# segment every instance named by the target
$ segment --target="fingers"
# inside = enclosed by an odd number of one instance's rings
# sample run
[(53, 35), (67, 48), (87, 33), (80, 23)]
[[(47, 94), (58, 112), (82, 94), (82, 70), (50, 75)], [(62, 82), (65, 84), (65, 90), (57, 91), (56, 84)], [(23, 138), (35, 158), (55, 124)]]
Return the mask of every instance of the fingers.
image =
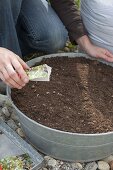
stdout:
[(106, 51), (105, 54), (106, 56), (112, 59), (113, 59), (113, 54), (108, 51)]
[(113, 58), (106, 56), (105, 55), (105, 60), (109, 62), (113, 62)]
[(24, 84), (21, 79), (19, 77), (17, 73), (13, 68), (11, 65), (7, 65), (6, 68), (3, 68), (2, 71), (4, 78), (6, 83), (11, 85), (12, 87), (20, 89), (25, 86), (25, 82)]
[(105, 49), (99, 48), (99, 50), (97, 50), (97, 58), (101, 58), (109, 62), (113, 62), (113, 54), (109, 52), (109, 51)]
[(110, 57), (105, 54), (101, 53), (101, 55), (100, 55), (96, 58), (101, 58), (109, 62), (113, 62), (113, 58)]
[(25, 71), (25, 69), (30, 69), (28, 65), (18, 56), (9, 50), (4, 48), (1, 48), (0, 46), (0, 76), (3, 81), (10, 86), (14, 87), (15, 88), (21, 89), (27, 82), (28, 84), (29, 79)]
[(91, 56), (97, 58), (101, 58), (109, 62), (113, 62), (113, 54), (108, 51), (107, 49), (96, 46), (91, 43), (90, 42), (88, 46), (87, 44), (87, 48), (85, 48), (86, 53)]
[(15, 88), (20, 89), (25, 86), (26, 82), (27, 84), (29, 80), (28, 77), (20, 63), (19, 64), (18, 60), (15, 60), (15, 58), (13, 62), (6, 65), (3, 65), (0, 74), (1, 72), (0, 76), (1, 74), (1, 79), (7, 84), (11, 87)]
[[(19, 75), (18, 78), (19, 78), (17, 82), (20, 83), (21, 83), (21, 86), (23, 82), (25, 84), (29, 82), (29, 79), (25, 71), (22, 66), (19, 62), (19, 61), (15, 59), (11, 61), (13, 66), (15, 70), (18, 74)], [(20, 82), (19, 80), (20, 78)], [(16, 75), (16, 77), (17, 77), (17, 76)]]
[(110, 53), (108, 52), (102, 55), (102, 57), (103, 59), (109, 62), (113, 62), (113, 55)]
[(28, 69), (29, 71), (30, 68), (21, 58), (17, 56), (18, 59), (20, 63), (24, 69), (24, 70)]

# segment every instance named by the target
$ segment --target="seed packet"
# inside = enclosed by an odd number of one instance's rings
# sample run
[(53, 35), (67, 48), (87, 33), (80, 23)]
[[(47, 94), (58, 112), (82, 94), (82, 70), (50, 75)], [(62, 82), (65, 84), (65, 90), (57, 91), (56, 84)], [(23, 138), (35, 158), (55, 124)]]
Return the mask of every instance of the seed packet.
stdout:
[(50, 81), (51, 70), (52, 68), (46, 64), (41, 65), (37, 66), (31, 68), (31, 70), (27, 70), (26, 72), (28, 76), (31, 81)]

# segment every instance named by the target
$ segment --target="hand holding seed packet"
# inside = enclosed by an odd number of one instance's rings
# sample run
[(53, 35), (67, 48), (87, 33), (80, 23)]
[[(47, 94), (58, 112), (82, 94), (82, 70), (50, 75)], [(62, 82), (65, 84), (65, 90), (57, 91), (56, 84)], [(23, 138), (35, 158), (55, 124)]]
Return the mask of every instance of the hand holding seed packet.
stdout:
[(46, 64), (44, 64), (42, 65), (36, 66), (31, 68), (31, 70), (27, 71), (26, 72), (29, 78), (29, 80), (34, 81), (50, 81), (50, 77), (52, 68)]

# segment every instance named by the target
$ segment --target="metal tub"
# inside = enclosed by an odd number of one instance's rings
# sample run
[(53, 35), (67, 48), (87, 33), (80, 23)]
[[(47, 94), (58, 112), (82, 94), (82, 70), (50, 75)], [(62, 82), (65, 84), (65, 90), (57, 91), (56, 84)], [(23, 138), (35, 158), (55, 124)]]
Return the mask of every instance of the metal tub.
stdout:
[[(108, 156), (112, 153), (113, 153), (113, 132), (96, 134), (86, 134), (74, 133), (66, 132), (50, 128), (42, 125), (29, 118), (16, 107), (12, 102), (13, 105), (16, 110), (19, 117), (20, 122), (27, 138), (38, 150), (42, 152), (55, 158), (56, 158), (67, 161), (78, 161), (85, 162), (97, 160), (101, 159)], [(35, 63), (39, 62), (44, 58), (49, 58), (58, 56), (60, 57), (64, 56), (73, 57), (81, 57), (91, 58), (84, 54), (80, 53), (60, 53), (58, 54), (54, 54), (42, 56), (31, 60), (27, 62), (29, 66), (33, 66)], [(7, 94), (10, 98), (11, 100), (11, 90), (8, 86), (7, 89)], [(112, 66), (113, 66), (113, 65), (109, 63), (105, 63)], [(104, 62), (102, 61), (100, 60), (100, 62)]]

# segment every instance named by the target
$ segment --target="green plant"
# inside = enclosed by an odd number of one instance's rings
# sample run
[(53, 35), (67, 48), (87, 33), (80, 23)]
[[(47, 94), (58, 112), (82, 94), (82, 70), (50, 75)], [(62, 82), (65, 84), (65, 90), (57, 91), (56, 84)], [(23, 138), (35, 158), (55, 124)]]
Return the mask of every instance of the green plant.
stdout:
[(77, 4), (78, 10), (80, 7), (80, 0), (75, 0), (75, 3)]

